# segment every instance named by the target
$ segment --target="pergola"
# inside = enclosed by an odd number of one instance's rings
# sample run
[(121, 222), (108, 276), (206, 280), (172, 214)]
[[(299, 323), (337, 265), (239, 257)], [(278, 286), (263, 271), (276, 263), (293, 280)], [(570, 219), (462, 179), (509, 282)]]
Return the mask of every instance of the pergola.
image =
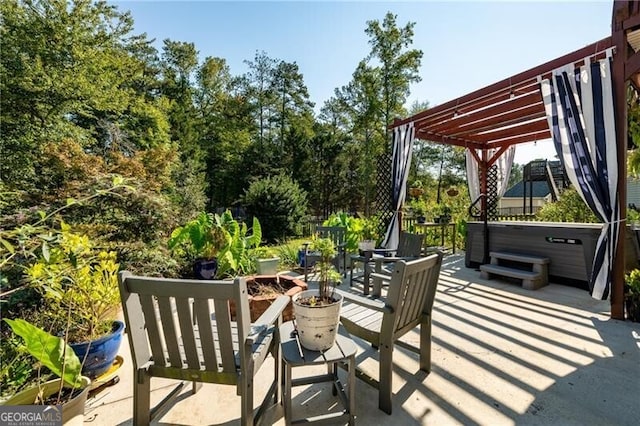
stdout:
[[(394, 128), (412, 122), (415, 130), (415, 138), (468, 148), (479, 164), (481, 193), (487, 193), (486, 172), (505, 151), (511, 145), (544, 140), (551, 137), (541, 91), (541, 80), (549, 77), (554, 69), (570, 64), (582, 64), (586, 60), (596, 60), (604, 58), (609, 48), (614, 48), (612, 73), (614, 92), (618, 169), (619, 206), (623, 223), (626, 217), (626, 179), (627, 119), (626, 82), (630, 82), (636, 89), (640, 88), (640, 1), (615, 1), (613, 5), (612, 24), (612, 35), (573, 52), (453, 100), (426, 110), (402, 120), (396, 120), (391, 127)], [(624, 227), (622, 225), (613, 263), (614, 272), (610, 296), (612, 318), (624, 319), (623, 297), (624, 285)], [(487, 206), (485, 197), (480, 205), (486, 219)]]

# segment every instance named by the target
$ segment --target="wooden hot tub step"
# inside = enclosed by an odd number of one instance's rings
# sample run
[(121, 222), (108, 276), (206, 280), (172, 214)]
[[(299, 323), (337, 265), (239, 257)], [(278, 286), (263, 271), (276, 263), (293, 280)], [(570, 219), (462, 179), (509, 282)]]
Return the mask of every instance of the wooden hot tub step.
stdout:
[[(525, 254), (506, 252), (490, 252), (491, 260), (491, 264), (480, 265), (481, 274), (481, 278), (486, 279), (490, 279), (492, 275), (497, 275), (519, 279), (521, 279), (523, 288), (530, 290), (536, 290), (548, 284), (548, 269), (549, 259), (544, 257), (536, 256)], [(522, 267), (501, 265), (500, 260), (507, 261)]]

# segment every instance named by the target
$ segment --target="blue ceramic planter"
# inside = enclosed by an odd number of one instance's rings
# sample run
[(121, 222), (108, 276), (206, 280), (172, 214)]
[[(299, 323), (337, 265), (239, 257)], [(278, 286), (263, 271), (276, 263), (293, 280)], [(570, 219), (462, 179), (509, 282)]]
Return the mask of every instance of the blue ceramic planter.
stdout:
[(125, 326), (123, 322), (114, 320), (112, 333), (99, 339), (93, 341), (73, 344), (70, 345), (76, 354), (84, 363), (82, 369), (82, 374), (93, 379), (105, 373), (112, 365), (119, 350)]

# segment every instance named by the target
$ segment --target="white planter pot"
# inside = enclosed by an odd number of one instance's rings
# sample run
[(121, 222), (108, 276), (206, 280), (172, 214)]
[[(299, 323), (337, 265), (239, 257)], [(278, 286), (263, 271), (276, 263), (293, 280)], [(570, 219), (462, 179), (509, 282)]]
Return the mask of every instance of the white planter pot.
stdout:
[(375, 240), (364, 240), (360, 242), (359, 241), (358, 246), (359, 250), (364, 251), (371, 251), (375, 249)]
[[(83, 376), (81, 379), (83, 387), (82, 391), (71, 400), (62, 404), (62, 420), (64, 425), (83, 425), (84, 421), (84, 410), (88, 392), (90, 388), (91, 379)], [(61, 379), (55, 379), (42, 384), (41, 386), (35, 386), (18, 393), (6, 401), (1, 404), (7, 406), (22, 405), (32, 405), (36, 399), (37, 394), (42, 390), (44, 396), (47, 397), (56, 393), (60, 386)]]
[(257, 274), (262, 275), (273, 275), (277, 274), (278, 270), (278, 266), (280, 259), (278, 256), (273, 258), (257, 259)]
[(333, 297), (340, 300), (329, 305), (321, 305), (311, 306), (299, 303), (299, 299), (307, 298), (319, 294), (317, 290), (308, 290), (299, 293), (293, 297), (293, 303), (299, 339), (302, 346), (307, 349), (315, 351), (320, 351), (328, 349), (333, 346), (337, 333), (340, 315), (340, 310), (342, 303), (342, 296), (336, 292)]

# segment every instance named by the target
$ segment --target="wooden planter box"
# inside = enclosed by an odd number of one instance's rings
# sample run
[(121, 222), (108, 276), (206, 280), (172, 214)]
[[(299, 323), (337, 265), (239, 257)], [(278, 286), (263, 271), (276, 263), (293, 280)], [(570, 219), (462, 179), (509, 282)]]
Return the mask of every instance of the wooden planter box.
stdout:
[[(249, 296), (250, 313), (251, 321), (254, 322), (265, 312), (278, 296), (284, 294), (291, 297), (300, 292), (307, 289), (307, 284), (300, 280), (288, 276), (282, 275), (278, 276), (274, 275), (257, 275), (247, 279), (247, 284)], [(280, 288), (269, 294), (260, 294), (259, 291), (260, 286), (272, 286), (276, 281), (277, 276)], [(283, 313), (283, 321), (291, 321), (294, 317), (293, 306), (290, 301)], [(230, 303), (231, 319), (235, 320), (236, 309), (234, 303)]]

